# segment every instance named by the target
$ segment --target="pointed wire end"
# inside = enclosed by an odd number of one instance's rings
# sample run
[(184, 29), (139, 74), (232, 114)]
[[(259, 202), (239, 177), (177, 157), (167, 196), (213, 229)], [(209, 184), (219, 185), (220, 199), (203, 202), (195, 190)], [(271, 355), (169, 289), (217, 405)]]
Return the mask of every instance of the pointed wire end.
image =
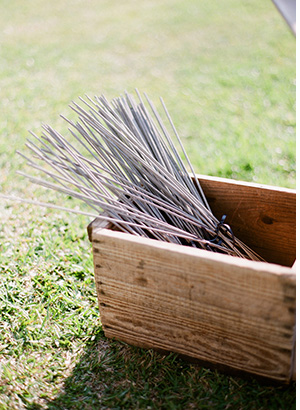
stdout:
[[(21, 157), (27, 161), (27, 165), (31, 166), (35, 163), (32, 160), (27, 157), (21, 152), (18, 150), (16, 150), (16, 154), (20, 155)], [(16, 173), (18, 174), (21, 172), (17, 170)]]
[[(87, 94), (86, 93), (84, 94), (87, 99), (95, 105), (95, 103), (93, 99)], [(80, 96), (80, 100), (85, 103), (86, 103), (85, 100), (81, 97)]]
[(29, 130), (28, 129), (28, 133), (33, 136), (33, 137), (38, 139), (38, 137), (33, 131)]
[(136, 88), (135, 87), (135, 91), (139, 99), (141, 105), (144, 105), (144, 103), (140, 93), (138, 89)]
[(45, 123), (42, 123), (42, 127), (46, 132), (50, 133), (51, 131), (55, 131), (53, 127), (52, 128), (49, 124)]
[[(65, 121), (71, 125), (71, 126), (76, 127), (76, 125), (74, 121), (69, 119), (65, 116), (62, 114), (59, 116)], [(70, 130), (70, 128), (67, 129)]]
[[(75, 101), (73, 99), (70, 104), (68, 106), (74, 111), (76, 111), (76, 108), (80, 108), (79, 104)], [(82, 97), (79, 97), (79, 99), (82, 99)]]

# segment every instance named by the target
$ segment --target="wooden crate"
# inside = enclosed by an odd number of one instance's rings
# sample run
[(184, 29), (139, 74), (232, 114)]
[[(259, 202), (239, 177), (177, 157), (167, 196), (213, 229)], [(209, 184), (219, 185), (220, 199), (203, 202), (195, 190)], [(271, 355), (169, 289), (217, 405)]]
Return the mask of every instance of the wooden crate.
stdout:
[(246, 373), (286, 383), (295, 378), (295, 288), (296, 276), (295, 263), (295, 191), (217, 178), (199, 176), (200, 182), (215, 215), (219, 218), (225, 213), (234, 234), (265, 258), (267, 262), (255, 262), (185, 246), (176, 245), (139, 237), (113, 230), (108, 224), (104, 225), (97, 220), (91, 223), (88, 229), (93, 248), (95, 276), (102, 324), (106, 337), (118, 339), (137, 346), (175, 352), (200, 361), (209, 366), (236, 373)]

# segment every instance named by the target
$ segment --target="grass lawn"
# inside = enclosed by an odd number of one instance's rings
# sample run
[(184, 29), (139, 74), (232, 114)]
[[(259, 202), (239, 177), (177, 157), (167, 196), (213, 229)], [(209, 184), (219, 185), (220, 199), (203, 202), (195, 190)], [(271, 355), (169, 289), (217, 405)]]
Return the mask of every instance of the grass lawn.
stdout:
[[(147, 0), (119, 2), (112, 0), (65, 0), (54, 2), (38, 0), (2, 0), (0, 18), (1, 41), (0, 46), (0, 192), (76, 207), (81, 206), (71, 199), (34, 187), (15, 174), (16, 170), (26, 170), (24, 161), (14, 153), (16, 149), (26, 151), (24, 147), (29, 130), (40, 133), (42, 123), (48, 123), (64, 134), (68, 127), (58, 115), (74, 116), (67, 105), (85, 94), (92, 96), (104, 93), (109, 99), (136, 88), (147, 93), (157, 105), (159, 96), (163, 97), (196, 171), (200, 173), (287, 187), (295, 188), (295, 39), (271, 2), (227, 0), (204, 2), (193, 0)], [(81, 409), (295, 409), (295, 383), (288, 386), (274, 386), (251, 379), (240, 379), (184, 362), (174, 355), (164, 356), (106, 339), (101, 329), (93, 275), (91, 247), (86, 234), (88, 218), (16, 203), (1, 201), (0, 206), (0, 410)]]

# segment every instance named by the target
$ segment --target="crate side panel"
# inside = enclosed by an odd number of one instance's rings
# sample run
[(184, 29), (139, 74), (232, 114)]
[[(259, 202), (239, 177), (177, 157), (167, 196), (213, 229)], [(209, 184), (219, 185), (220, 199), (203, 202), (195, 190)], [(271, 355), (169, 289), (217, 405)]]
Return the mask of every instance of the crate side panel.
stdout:
[[(98, 275), (103, 279), (99, 283), (102, 306), (109, 305), (109, 301), (112, 300), (116, 303), (120, 301), (129, 305), (138, 305), (146, 312), (150, 310), (157, 316), (167, 316), (178, 319), (181, 317), (187, 322), (200, 322), (208, 331), (212, 325), (215, 331), (215, 337), (219, 335), (218, 328), (223, 334), (225, 332), (233, 338), (242, 336), (247, 338), (250, 332), (256, 340), (263, 337), (264, 332), (266, 336), (272, 335), (272, 343), (274, 347), (280, 347), (285, 348), (286, 344), (286, 338), (292, 339), (293, 333), (293, 327), (292, 322), (288, 324), (290, 331), (279, 321), (272, 320), (266, 316), (261, 316), (254, 319), (247, 314), (232, 310), (227, 307), (221, 308), (212, 304), (208, 305), (202, 298), (195, 298), (191, 302), (184, 298), (183, 300), (169, 292), (159, 292), (148, 287), (143, 289), (139, 286), (133, 286), (120, 280), (112, 280), (100, 271)], [(238, 323), (233, 328), (232, 323)], [(254, 322), (255, 320), (255, 328), (253, 332)], [(213, 315), (213, 325), (211, 320)], [(102, 281), (105, 276), (105, 282)]]
[(176, 319), (176, 326), (173, 317), (154, 315), (151, 311), (147, 314), (137, 305), (128, 305), (122, 303), (118, 306), (115, 302), (112, 306), (103, 307), (103, 313), (105, 320), (104, 330), (107, 337), (114, 337), (118, 339), (137, 346), (175, 352), (207, 363), (216, 368), (227, 368), (284, 382), (289, 382), (289, 365), (282, 360), (282, 352), (260, 339), (256, 341), (252, 340), (248, 337), (225, 335), (212, 326), (208, 328), (204, 326), (199, 322), (192, 322)]
[(151, 247), (149, 241), (127, 240), (128, 235), (113, 233), (105, 234), (100, 232), (95, 236), (94, 249), (95, 273), (102, 321), (106, 334), (134, 344), (172, 351), (218, 365), (225, 365), (232, 368), (283, 381), (288, 381), (290, 374), (295, 318), (295, 277), (286, 273), (280, 274), (258, 269), (261, 263), (249, 263), (241, 270), (240, 261), (236, 264), (219, 262), (210, 255), (206, 258), (162, 248), (158, 245)]
[(269, 187), (212, 177), (199, 176), (199, 180), (214, 214), (219, 220), (225, 213), (227, 216), (226, 222), (232, 227), (234, 234), (269, 262), (288, 266), (292, 266), (295, 260), (296, 254), (296, 195), (295, 191), (287, 189), (273, 187)]

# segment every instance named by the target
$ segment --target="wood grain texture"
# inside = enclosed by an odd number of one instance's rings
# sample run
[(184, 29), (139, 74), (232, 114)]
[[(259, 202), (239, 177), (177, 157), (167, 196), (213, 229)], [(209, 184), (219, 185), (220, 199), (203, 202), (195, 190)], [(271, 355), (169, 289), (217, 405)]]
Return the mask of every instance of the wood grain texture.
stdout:
[[(96, 220), (89, 227), (93, 248), (95, 275), (101, 319), (106, 336), (113, 337), (138, 346), (174, 352), (209, 363), (214, 367), (244, 372), (282, 382), (288, 382), (294, 377), (295, 321), (295, 286), (296, 278), (295, 269), (276, 264), (250, 261), (197, 249), (143, 238), (104, 228), (105, 224)], [(222, 190), (216, 181), (216, 186), (209, 191), (215, 193)]]
[(225, 214), (227, 215), (226, 221), (231, 227), (235, 235), (253, 249), (267, 261), (288, 266), (292, 266), (296, 257), (296, 194), (295, 190), (261, 185), (219, 178), (203, 176), (197, 175), (209, 203), (215, 216), (219, 219)]

